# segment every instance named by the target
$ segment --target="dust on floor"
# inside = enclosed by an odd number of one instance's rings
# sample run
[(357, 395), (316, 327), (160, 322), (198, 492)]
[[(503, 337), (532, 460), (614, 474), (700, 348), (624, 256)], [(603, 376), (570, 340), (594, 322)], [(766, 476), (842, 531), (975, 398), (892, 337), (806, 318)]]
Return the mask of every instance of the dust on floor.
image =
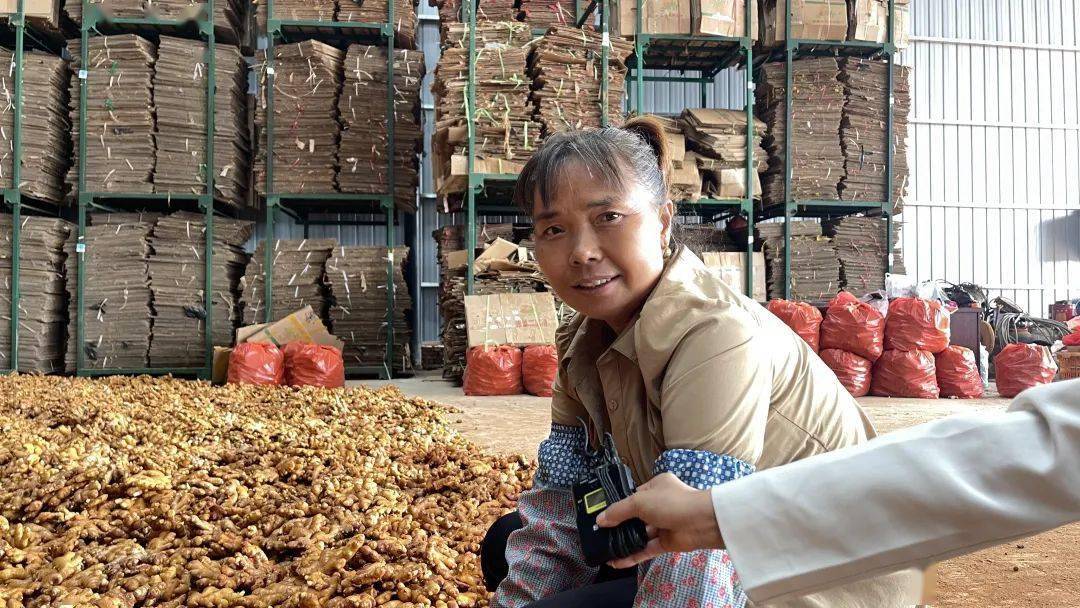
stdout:
[[(945, 608), (1080, 608), (1080, 523), (1021, 541), (989, 549), (940, 564), (938, 601), (933, 605)], [(453, 416), (453, 423), (464, 435), (484, 448), (501, 453), (520, 453), (535, 459), (538, 444), (547, 436), (550, 423), (549, 399), (527, 396), (487, 398), (467, 397), (456, 387), (431, 374), (393, 381), (407, 394), (429, 399), (458, 407), (461, 411)], [(1004, 411), (1009, 403), (1007, 399), (989, 398), (973, 400), (928, 400), (867, 397), (858, 400), (882, 434), (959, 413), (988, 413)], [(387, 382), (361, 382), (367, 385), (379, 385)]]

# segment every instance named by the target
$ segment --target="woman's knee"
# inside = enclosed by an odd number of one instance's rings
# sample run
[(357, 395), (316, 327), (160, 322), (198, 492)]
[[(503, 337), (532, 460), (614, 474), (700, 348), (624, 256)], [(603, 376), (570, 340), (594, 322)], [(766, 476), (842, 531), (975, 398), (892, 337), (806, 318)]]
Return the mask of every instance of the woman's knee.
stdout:
[(496, 520), (489, 529), (481, 544), (480, 553), (481, 568), (485, 579), (485, 585), (489, 591), (494, 591), (508, 574), (509, 567), (506, 560), (506, 550), (510, 534), (524, 526), (518, 511), (514, 511), (503, 516)]

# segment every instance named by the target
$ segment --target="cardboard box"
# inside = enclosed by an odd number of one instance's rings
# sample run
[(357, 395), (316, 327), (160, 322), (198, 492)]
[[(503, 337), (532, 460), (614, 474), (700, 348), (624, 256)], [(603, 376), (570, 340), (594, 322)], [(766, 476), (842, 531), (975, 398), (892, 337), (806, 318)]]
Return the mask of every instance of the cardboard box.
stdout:
[[(849, 23), (848, 40), (867, 41), (881, 43), (886, 42), (888, 38), (888, 0), (854, 0), (849, 6), (848, 19)], [(909, 43), (909, 6), (905, 3), (895, 2), (894, 7), (894, 40), (898, 49), (906, 48)]]
[(503, 345), (554, 344), (558, 321), (552, 294), (548, 292), (534, 293), (508, 293), (485, 295), (465, 295), (466, 325), (469, 348), (486, 344)]
[(235, 343), (239, 344), (247, 341), (247, 339), (262, 329), (270, 326), (270, 323), (265, 323), (261, 324), (255, 324), (241, 327), (236, 330), (236, 338)]
[[(715, 179), (717, 191), (713, 195), (718, 198), (746, 198), (746, 170), (742, 168), (734, 169), (728, 168), (717, 170), (712, 172)], [(760, 176), (757, 171), (752, 171), (753, 187), (753, 197), (761, 197), (761, 187)]]
[(716, 35), (734, 37), (740, 37), (744, 35), (745, 27), (745, 11), (747, 2), (750, 2), (751, 39), (758, 39), (759, 22), (757, 0), (693, 0), (691, 17), (692, 21), (692, 33), (696, 35)]
[[(656, 34), (689, 34), (691, 30), (691, 0), (642, 0), (641, 33)], [(619, 0), (617, 10), (613, 11), (611, 30), (615, 34), (626, 37), (632, 37), (636, 30), (636, 0)]]
[[(722, 280), (728, 285), (741, 293), (745, 293), (745, 252), (703, 252), (703, 260), (706, 266), (717, 270)], [(764, 254), (760, 252), (753, 252), (753, 299), (759, 302), (764, 302), (766, 298), (765, 263)]]
[[(848, 15), (847, 0), (791, 0), (792, 26), (792, 37), (797, 39), (846, 41), (848, 32)], [(786, 39), (784, 7), (784, 0), (761, 0), (765, 3), (762, 11), (763, 31), (763, 42), (767, 47), (783, 43)]]
[[(529, 271), (535, 269), (523, 267), (513, 261), (515, 257), (520, 260), (527, 256), (527, 250), (501, 238), (497, 238), (492, 243), (488, 244), (484, 251), (475, 258), (473, 266), (474, 274), (488, 270), (524, 270)], [(468, 250), (463, 250), (449, 252), (446, 256), (448, 270), (463, 268), (467, 265)]]
[[(28, 19), (45, 21), (54, 27), (58, 27), (59, 21), (59, 8), (60, 2), (53, 0), (24, 0), (24, 14)], [(18, 6), (17, 0), (0, 0), (0, 14), (17, 14)]]
[(212, 362), (212, 373), (211, 380), (213, 385), (224, 385), (227, 381), (229, 362), (233, 349), (229, 347), (214, 347)]
[(281, 347), (291, 342), (297, 341), (332, 346), (341, 350), (344, 344), (341, 340), (331, 335), (320, 318), (309, 305), (276, 322), (259, 328), (247, 337), (243, 342), (266, 343), (271, 343)]
[[(450, 161), (450, 174), (437, 176), (437, 190), (439, 194), (451, 194), (464, 191), (468, 183), (468, 159), (466, 155), (452, 155)], [(525, 162), (518, 162), (497, 158), (474, 158), (474, 173), (499, 174), (519, 174), (524, 167)], [(434, 166), (443, 166), (441, 162), (437, 160)]]

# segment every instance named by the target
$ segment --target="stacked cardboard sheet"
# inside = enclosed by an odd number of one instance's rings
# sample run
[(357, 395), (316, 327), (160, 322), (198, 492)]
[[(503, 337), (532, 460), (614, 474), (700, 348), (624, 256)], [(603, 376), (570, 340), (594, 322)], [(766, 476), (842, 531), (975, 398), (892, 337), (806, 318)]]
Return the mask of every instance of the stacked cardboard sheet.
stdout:
[[(788, 197), (794, 200), (838, 200), (837, 185), (843, 175), (844, 157), (840, 145), (839, 131), (844, 103), (844, 88), (837, 78), (838, 66), (835, 57), (801, 59), (792, 64), (793, 75), (791, 137), (791, 191)], [(768, 168), (762, 176), (764, 206), (784, 203), (785, 98), (785, 64), (768, 62), (761, 67), (757, 90), (756, 115), (767, 124), (767, 133), (762, 143), (768, 154)]]
[(421, 369), (427, 371), (440, 369), (443, 365), (443, 345), (441, 341), (426, 341), (421, 344)]
[[(841, 286), (858, 295), (885, 288), (885, 274), (887, 266), (886, 219), (878, 217), (857, 217), (851, 216), (828, 221), (824, 225), (824, 233), (834, 239), (840, 266)], [(893, 262), (893, 273), (903, 273), (903, 264), (899, 250), (900, 240), (900, 222), (894, 222), (892, 226)]]
[[(684, 110), (680, 120), (688, 145), (699, 157), (697, 163), (703, 182), (703, 193), (716, 198), (741, 198), (746, 196), (746, 114), (742, 111), (718, 109), (694, 108)], [(766, 126), (762, 120), (754, 119), (754, 178), (766, 164), (766, 154), (761, 145)], [(760, 195), (760, 184), (755, 181), (753, 194)]]
[[(273, 272), (271, 318), (276, 320), (309, 305), (329, 328), (327, 311), (329, 292), (325, 277), (326, 263), (337, 242), (333, 239), (304, 239), (300, 240), (273, 240)], [(264, 323), (266, 306), (264, 259), (266, 242), (262, 240), (256, 248), (249, 262), (241, 283), (243, 292), (244, 324)]]
[[(387, 21), (389, 14), (389, 4), (387, 0), (338, 0), (336, 21), (343, 22), (381, 23)], [(417, 15), (413, 0), (394, 0), (395, 46), (401, 48), (414, 48), (416, 39)]]
[[(517, 0), (493, 0), (476, 3), (476, 20), (478, 24), (489, 21), (505, 22), (518, 20), (519, 10), (517, 6)], [(441, 38), (445, 42), (450, 39), (448, 28), (454, 24), (462, 22), (462, 0), (428, 0), (430, 6), (438, 8)]]
[(387, 60), (385, 47), (351, 45), (346, 53), (344, 86), (338, 104), (343, 126), (338, 154), (340, 169), (338, 180), (341, 192), (379, 194), (389, 192), (388, 163), (393, 163), (395, 204), (398, 208), (410, 211), (416, 210), (416, 200), (418, 151), (422, 136), (419, 121), (419, 90), (423, 76), (424, 56), (416, 51), (396, 50), (394, 54), (394, 155), (387, 154), (389, 147), (387, 124)]
[[(151, 367), (196, 367), (204, 365), (207, 310), (205, 306), (205, 217), (201, 214), (178, 212), (161, 218), (155, 224), (151, 240), (152, 253), (149, 259), (149, 275), (155, 313), (153, 339), (148, 353)], [(249, 259), (242, 247), (253, 232), (253, 222), (220, 218), (214, 218), (211, 295), (212, 299), (211, 337), (215, 345), (230, 345), (239, 319), (239, 283)]]
[[(343, 357), (348, 367), (380, 367), (384, 365), (387, 336), (387, 278), (388, 252), (385, 247), (351, 247), (339, 246), (334, 248), (326, 267), (328, 284), (332, 287), (333, 296), (330, 313), (335, 335), (344, 341)], [(394, 308), (394, 351), (392, 359), (394, 371), (406, 371), (412, 369), (412, 358), (410, 352), (411, 335), (407, 320), (412, 303), (403, 271), (409, 251), (407, 247), (397, 247), (393, 252)]]
[(79, 269), (85, 273), (83, 315), (85, 366), (90, 369), (101, 368), (144, 368), (148, 366), (148, 354), (152, 339), (153, 313), (148, 262), (151, 252), (150, 239), (158, 214), (114, 213), (91, 215), (91, 225), (86, 228), (84, 267)]
[[(26, 195), (53, 203), (61, 203), (64, 192), (64, 177), (68, 168), (70, 127), (67, 104), (69, 72), (66, 61), (59, 57), (38, 51), (28, 51), (23, 57), (23, 89), (20, 188)], [(0, 187), (12, 188), (15, 153), (14, 148), (14, 69), (0, 72), (0, 90), (7, 92), (8, 99), (0, 111)], [(13, 66), (13, 53), (8, 49), (0, 47), (0, 65)]]
[(77, 338), (76, 333), (77, 329), (75, 323), (78, 316), (77, 285), (79, 261), (77, 252), (78, 234), (77, 226), (71, 226), (68, 236), (63, 245), (63, 251), (65, 259), (65, 292), (67, 305), (66, 348), (64, 356), (64, 372), (76, 372), (76, 367)]
[[(342, 82), (344, 51), (318, 41), (308, 40), (303, 42), (275, 46), (274, 105), (274, 191), (288, 193), (329, 193), (337, 191), (337, 151), (341, 128), (337, 105), (337, 98)], [(259, 130), (259, 153), (256, 161), (255, 184), (260, 193), (265, 191), (266, 125), (267, 100), (266, 95), (266, 66), (260, 72), (261, 84), (255, 122)]]
[(684, 201), (695, 201), (701, 197), (702, 181), (698, 166), (698, 154), (687, 151), (687, 142), (683, 130), (683, 126), (677, 118), (650, 114), (650, 118), (662, 126), (667, 144), (668, 153), (671, 163), (671, 171), (668, 179), (669, 193), (672, 199), (677, 202)]
[[(590, 127), (600, 127), (604, 108), (601, 92), (602, 65), (601, 60), (602, 36), (589, 27), (579, 28), (564, 26), (554, 26), (534, 45), (529, 57), (529, 73), (533, 80), (532, 100), (537, 118), (542, 124), (544, 134)], [(622, 109), (627, 69), (625, 61), (632, 51), (634, 45), (623, 38), (612, 38), (608, 56), (608, 82), (607, 113), (609, 124), (618, 125), (623, 122)]]
[[(66, 347), (68, 311), (64, 246), (73, 228), (72, 224), (56, 218), (24, 217), (20, 220), (19, 299), (19, 326), (18, 371), (49, 373), (63, 372)], [(0, 319), (0, 369), (11, 369), (11, 299), (13, 291), (12, 216), (3, 213), (0, 217)]]
[[(793, 38), (808, 40), (828, 40), (839, 41), (847, 39), (848, 25), (848, 0), (790, 0), (792, 33)], [(784, 10), (786, 0), (759, 0), (761, 7), (761, 20), (764, 26), (763, 41), (764, 46), (775, 46), (783, 43), (786, 38), (786, 24)]]
[[(201, 194), (205, 192), (206, 172), (206, 89), (207, 79), (206, 44), (200, 41), (161, 36), (153, 80), (153, 90), (156, 113), (156, 161), (154, 175), (155, 191), (159, 193)], [(238, 203), (242, 195), (247, 149), (244, 107), (245, 88), (242, 59), (238, 48), (226, 45), (216, 45), (215, 145), (214, 172), (217, 190), (225, 199)]]
[[(152, 81), (156, 51), (152, 42), (133, 34), (90, 37), (88, 46), (87, 109), (87, 157), (85, 163), (86, 188), (94, 192), (126, 192), (153, 193), (152, 175), (155, 163), (155, 108), (152, 91)], [(72, 168), (78, 167), (79, 102), (79, 79), (73, 75), (70, 80), (73, 153)], [(80, 40), (67, 42), (72, 56), (71, 68), (74, 74), (80, 69)], [(68, 171), (68, 180), (74, 189), (77, 185), (77, 170)]]
[(532, 28), (546, 28), (556, 25), (573, 26), (577, 23), (576, 10), (576, 0), (520, 0), (520, 17)]
[[(532, 154), (540, 134), (540, 126), (533, 117), (533, 107), (529, 104), (530, 79), (527, 73), (528, 42), (531, 36), (527, 25), (522, 23), (485, 21), (477, 24), (476, 32), (475, 81), (475, 152), (480, 163), (494, 163), (497, 167), (477, 171), (483, 173), (516, 173)], [(433, 145), (435, 149), (437, 185), (440, 194), (456, 193), (465, 189), (467, 154), (466, 90), (468, 78), (468, 40), (466, 27), (460, 23), (452, 23), (436, 70), (433, 91), (436, 96), (436, 121)]]
[[(848, 0), (848, 40), (856, 40), (882, 43), (888, 41), (888, 18), (889, 4), (888, 0)], [(895, 0), (894, 4), (893, 33), (893, 40), (899, 50), (909, 46), (909, 33), (910, 13), (909, 0)]]
[[(844, 83), (846, 97), (840, 134), (844, 159), (844, 175), (839, 186), (842, 200), (881, 202), (886, 198), (887, 115), (888, 92), (887, 85), (888, 64), (882, 61), (848, 58), (841, 60), (839, 78)], [(894, 69), (893, 193), (894, 213), (900, 213), (908, 178), (907, 145), (908, 114), (911, 106), (910, 101), (909, 68), (897, 65)]]
[[(830, 299), (840, 288), (839, 264), (836, 249), (832, 240), (822, 236), (821, 224), (811, 221), (791, 221), (791, 275), (789, 279), (792, 298), (805, 301), (820, 301)], [(763, 249), (766, 257), (768, 299), (784, 298), (785, 275), (784, 268), (784, 233), (783, 222), (757, 225), (759, 239), (764, 241)]]
[[(199, 19), (206, 3), (192, 0), (154, 0), (150, 2), (143, 0), (95, 0), (92, 4), (97, 4), (103, 13), (115, 17), (138, 18), (153, 18), (184, 21)], [(244, 29), (245, 6), (242, 0), (214, 0), (214, 14), (215, 34), (219, 42), (239, 43)], [(63, 9), (76, 25), (82, 25), (82, 0), (65, 0)]]

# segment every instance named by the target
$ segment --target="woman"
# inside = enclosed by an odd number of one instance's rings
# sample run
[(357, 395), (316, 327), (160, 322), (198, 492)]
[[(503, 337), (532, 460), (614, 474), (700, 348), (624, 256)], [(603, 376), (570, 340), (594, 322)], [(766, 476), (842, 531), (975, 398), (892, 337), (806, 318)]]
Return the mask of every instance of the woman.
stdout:
[[(603, 433), (612, 433), (618, 452), (640, 485), (658, 473), (671, 472), (688, 484), (702, 489), (767, 468), (864, 441), (874, 432), (861, 410), (827, 367), (800, 338), (758, 304), (725, 284), (686, 248), (672, 245), (673, 210), (666, 182), (667, 155), (662, 130), (654, 121), (634, 120), (625, 126), (552, 135), (527, 163), (516, 185), (515, 200), (533, 216), (537, 261), (558, 296), (577, 312), (557, 334), (560, 364), (554, 387), (551, 435), (539, 447), (539, 470), (532, 490), (520, 496), (518, 513), (498, 521), (485, 540), (483, 563), (490, 587), (498, 586), (492, 604), (504, 608), (527, 606), (743, 606), (747, 601), (726, 551), (711, 550), (665, 555), (641, 567), (636, 578), (586, 566), (578, 540), (571, 487), (585, 469), (583, 449)], [(887, 584), (865, 606), (900, 606), (895, 585)], [(846, 596), (841, 602), (812, 605), (859, 606)]]

